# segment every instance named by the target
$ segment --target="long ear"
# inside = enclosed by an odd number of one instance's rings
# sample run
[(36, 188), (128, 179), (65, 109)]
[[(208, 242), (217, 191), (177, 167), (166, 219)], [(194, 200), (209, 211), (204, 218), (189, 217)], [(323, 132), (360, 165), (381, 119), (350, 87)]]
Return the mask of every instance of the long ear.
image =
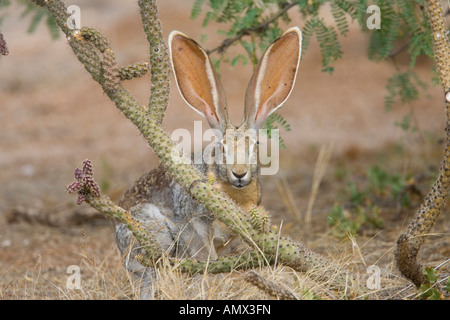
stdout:
[(173, 31), (169, 36), (169, 51), (176, 82), (179, 90), (182, 96), (188, 105), (200, 114), (205, 116), (209, 124), (213, 128), (218, 129), (225, 127), (227, 120), (226, 100), (223, 90), (216, 73), (205, 51), (201, 48), (199, 44), (185, 35), (177, 31)]
[(256, 68), (248, 86), (246, 94), (245, 107), (245, 120), (249, 126), (257, 129), (263, 126), (267, 117), (277, 109), (281, 107), (288, 98), (294, 86), (301, 55), (301, 43), (302, 37), (300, 29), (297, 27), (289, 29), (279, 38), (272, 43), (265, 52)]

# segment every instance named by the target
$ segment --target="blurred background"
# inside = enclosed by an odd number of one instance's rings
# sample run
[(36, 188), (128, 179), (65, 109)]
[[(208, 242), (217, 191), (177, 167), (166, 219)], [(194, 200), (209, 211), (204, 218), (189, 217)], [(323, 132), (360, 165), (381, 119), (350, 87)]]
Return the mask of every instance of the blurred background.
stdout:
[[(0, 58), (0, 265), (2, 272), (11, 274), (13, 268), (33, 268), (38, 260), (45, 270), (63, 270), (67, 263), (81, 259), (74, 252), (87, 237), (95, 250), (115, 247), (110, 223), (102, 230), (83, 223), (96, 215), (87, 205), (77, 206), (73, 195), (66, 195), (65, 188), (73, 179), (73, 170), (87, 158), (93, 161), (96, 179), (114, 201), (141, 175), (158, 164), (158, 160), (137, 129), (117, 110), (75, 57), (63, 35), (53, 41), (47, 28), (43, 22), (33, 34), (27, 34), (30, 17), (20, 18), (24, 8), (15, 4), (6, 9), (1, 31), (8, 45), (9, 55)], [(336, 195), (327, 182), (336, 177), (335, 164), (355, 174), (397, 152), (402, 153), (401, 164), (393, 170), (403, 170), (408, 163), (419, 163), (419, 167), (438, 167), (445, 119), (442, 89), (432, 83), (419, 100), (403, 105), (395, 105), (392, 111), (387, 112), (384, 105), (386, 80), (397, 70), (393, 61), (372, 62), (367, 59), (368, 33), (363, 33), (355, 21), (346, 36), (340, 38), (344, 57), (335, 63), (333, 75), (321, 71), (321, 56), (319, 46), (314, 37), (301, 60), (297, 81), (291, 97), (279, 112), (290, 123), (291, 131), (280, 131), (287, 148), (281, 151), (281, 166), (277, 176), (263, 178), (263, 204), (273, 211), (275, 221), (286, 220), (286, 228), (299, 224), (285, 212), (296, 211), (301, 214), (306, 211), (311, 191), (314, 170), (321, 147), (333, 143), (329, 170), (324, 179), (313, 214), (328, 211), (335, 201)], [(81, 8), (81, 24), (99, 29), (110, 41), (119, 65), (148, 60), (148, 45), (141, 23), (136, 0), (70, 0)], [(206, 28), (201, 27), (202, 19), (190, 20), (191, 0), (163, 0), (157, 2), (166, 40), (172, 30), (176, 29), (198, 40), (206, 33), (205, 48), (210, 49), (217, 46), (225, 37), (216, 33), (223, 26), (212, 23)], [(226, 92), (232, 121), (238, 125), (242, 119), (245, 90), (252, 71), (252, 66), (221, 64), (221, 79)], [(177, 128), (193, 129), (193, 121), (201, 119), (181, 99), (173, 85), (164, 122), (165, 129), (169, 132)], [(125, 82), (125, 86), (143, 104), (147, 104), (151, 81), (148, 76)], [(412, 109), (417, 120), (418, 131), (404, 131), (397, 124)], [(431, 61), (419, 57), (416, 70), (421, 79), (431, 80)], [(409, 62), (406, 51), (396, 57), (398, 69), (407, 70)], [(289, 205), (279, 199), (284, 185), (292, 196)], [(292, 22), (285, 27), (304, 24), (299, 15), (291, 14)], [(72, 229), (72, 224), (83, 229)], [(229, 50), (241, 50), (235, 46)]]

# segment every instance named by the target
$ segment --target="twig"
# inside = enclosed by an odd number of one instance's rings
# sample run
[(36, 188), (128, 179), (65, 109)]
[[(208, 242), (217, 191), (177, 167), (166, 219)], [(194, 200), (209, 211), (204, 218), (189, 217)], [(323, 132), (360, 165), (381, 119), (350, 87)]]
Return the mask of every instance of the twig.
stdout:
[(266, 21), (254, 27), (242, 29), (238, 35), (234, 37), (224, 39), (220, 45), (210, 50), (206, 50), (207, 54), (209, 55), (214, 52), (223, 53), (233, 44), (241, 39), (245, 36), (249, 35), (254, 32), (259, 33), (266, 31), (270, 24), (271, 24), (293, 7), (297, 5), (299, 1), (295, 1), (290, 3), (286, 3), (284, 7), (281, 10), (274, 14), (274, 16)]
[(388, 58), (394, 58), (399, 54), (405, 50), (409, 47), (410, 42), (408, 40), (408, 42), (404, 44), (400, 47), (394, 51), (390, 53), (389, 52)]

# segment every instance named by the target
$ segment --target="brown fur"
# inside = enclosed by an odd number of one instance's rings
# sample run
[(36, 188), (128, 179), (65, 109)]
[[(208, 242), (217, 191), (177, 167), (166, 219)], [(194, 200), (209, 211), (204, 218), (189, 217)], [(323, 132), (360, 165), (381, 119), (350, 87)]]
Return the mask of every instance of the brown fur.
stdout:
[(234, 201), (241, 206), (241, 207), (245, 212), (252, 208), (260, 204), (261, 198), (261, 193), (259, 179), (256, 177), (254, 177), (249, 185), (243, 188), (237, 189), (239, 188), (234, 187), (227, 182), (221, 180), (217, 183), (220, 185), (220, 189), (228, 195)]

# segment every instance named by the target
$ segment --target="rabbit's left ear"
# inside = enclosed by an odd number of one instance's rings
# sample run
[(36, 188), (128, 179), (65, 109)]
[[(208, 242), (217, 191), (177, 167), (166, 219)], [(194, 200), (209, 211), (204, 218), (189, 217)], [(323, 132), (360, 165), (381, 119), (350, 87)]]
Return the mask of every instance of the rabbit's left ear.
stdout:
[(264, 124), (268, 116), (283, 105), (291, 93), (295, 82), (301, 55), (301, 45), (302, 35), (299, 27), (294, 27), (289, 29), (279, 38), (272, 43), (265, 52), (256, 68), (248, 86), (246, 94), (245, 107), (245, 120), (251, 128), (260, 129)]

